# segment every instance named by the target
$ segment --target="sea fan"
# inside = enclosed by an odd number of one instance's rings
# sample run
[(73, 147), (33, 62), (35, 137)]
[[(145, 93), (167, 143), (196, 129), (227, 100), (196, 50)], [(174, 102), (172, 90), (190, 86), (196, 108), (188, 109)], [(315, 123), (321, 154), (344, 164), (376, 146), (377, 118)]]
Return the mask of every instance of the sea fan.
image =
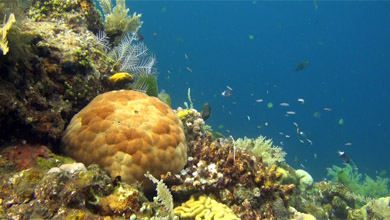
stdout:
[(154, 184), (157, 184), (156, 190), (157, 192), (157, 198), (159, 202), (163, 205), (168, 213), (169, 219), (173, 219), (174, 215), (173, 210), (173, 200), (172, 195), (170, 191), (166, 185), (164, 184), (163, 180), (158, 180), (152, 175), (148, 172), (146, 175), (145, 173), (145, 177), (149, 178)]
[(122, 40), (120, 44), (112, 49), (108, 54), (111, 58), (115, 60), (115, 66), (120, 65), (120, 71), (130, 72), (138, 76), (143, 75), (155, 75), (158, 73), (154, 67), (156, 63), (156, 59), (154, 55), (149, 56), (147, 46), (142, 42), (134, 43), (137, 41), (138, 37), (136, 33), (128, 33)]
[(101, 46), (104, 50), (104, 51), (108, 51), (109, 49), (109, 38), (104, 31), (100, 31), (95, 35), (96, 37), (96, 43)]

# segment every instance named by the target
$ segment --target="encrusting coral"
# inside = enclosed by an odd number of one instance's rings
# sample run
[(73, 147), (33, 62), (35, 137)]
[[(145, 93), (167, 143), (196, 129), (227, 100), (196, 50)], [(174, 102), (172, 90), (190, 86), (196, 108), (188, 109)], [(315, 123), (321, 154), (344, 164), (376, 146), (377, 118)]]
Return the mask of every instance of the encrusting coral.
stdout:
[(202, 195), (197, 199), (199, 200), (195, 200), (194, 195), (186, 202), (179, 206), (174, 209), (174, 213), (180, 217), (184, 219), (189, 218), (194, 218), (197, 220), (207, 219), (208, 220), (223, 220), (221, 219), (237, 220), (239, 219), (228, 206), (217, 201), (207, 196)]
[(158, 177), (168, 172), (177, 173), (183, 168), (187, 161), (187, 148), (182, 123), (170, 107), (154, 97), (150, 97), (143, 93), (129, 90), (121, 90), (104, 93), (98, 96), (88, 105), (73, 117), (65, 132), (62, 140), (65, 152), (75, 159), (88, 165), (93, 163), (97, 163), (110, 174), (112, 178), (120, 176), (124, 182), (133, 183), (140, 180), (146, 190), (151, 189), (153, 184), (143, 176), (148, 171), (154, 176)]

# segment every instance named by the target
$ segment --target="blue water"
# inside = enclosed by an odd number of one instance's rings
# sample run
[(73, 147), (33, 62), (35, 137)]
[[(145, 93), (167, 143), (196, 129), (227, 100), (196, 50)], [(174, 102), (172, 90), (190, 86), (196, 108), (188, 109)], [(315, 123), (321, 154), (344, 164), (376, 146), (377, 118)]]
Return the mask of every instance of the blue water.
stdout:
[[(159, 74), (159, 87), (171, 94), (173, 108), (184, 107), (183, 102), (187, 101), (187, 89), (191, 87), (191, 94), (195, 109), (201, 110), (203, 103), (208, 102), (212, 108), (212, 116), (206, 122), (216, 130), (236, 138), (247, 136), (253, 138), (263, 135), (273, 139), (275, 145), (281, 145), (287, 153), (287, 163), (296, 168), (305, 167), (317, 181), (326, 177), (326, 168), (334, 164), (341, 166), (343, 161), (338, 157), (337, 151), (345, 151), (359, 167), (360, 172), (375, 176), (378, 172), (388, 169), (390, 153), (389, 83), (390, 79), (390, 2), (380, 1), (375, 2), (319, 1), (319, 6), (317, 11), (312, 1), (293, 2), (211, 1), (127, 1), (130, 12), (142, 13), (143, 26), (140, 31), (144, 37), (144, 41), (157, 58)], [(227, 85), (233, 88), (233, 96), (226, 98), (220, 95)], [(297, 65), (306, 60), (310, 62), (306, 68), (298, 72), (293, 71)], [(295, 121), (305, 136), (297, 134), (295, 125)], [(295, 111), (296, 115), (285, 116), (285, 111)], [(282, 102), (290, 103), (289, 107), (278, 106)], [(266, 106), (270, 101), (275, 106), (271, 109)], [(304, 98), (305, 104), (298, 102), (297, 98)], [(290, 135), (290, 139), (282, 136), (279, 132)], [(319, 112), (320, 117), (313, 117), (314, 112)], [(256, 102), (257, 99), (264, 99), (262, 103)], [(340, 119), (344, 119), (344, 124), (339, 124)], [(324, 111), (329, 107), (333, 111)], [(312, 140), (312, 146), (306, 139)], [(345, 146), (349, 141), (352, 146)]]

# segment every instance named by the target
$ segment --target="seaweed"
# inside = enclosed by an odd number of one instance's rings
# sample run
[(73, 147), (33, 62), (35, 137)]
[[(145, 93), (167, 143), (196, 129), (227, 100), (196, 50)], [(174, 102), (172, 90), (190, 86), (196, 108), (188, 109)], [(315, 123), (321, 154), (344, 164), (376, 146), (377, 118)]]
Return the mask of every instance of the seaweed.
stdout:
[(352, 162), (351, 164), (344, 163), (344, 168), (333, 165), (332, 168), (328, 169), (328, 176), (332, 178), (331, 180), (336, 182), (340, 182), (344, 185), (351, 191), (356, 194), (358, 194), (364, 197), (369, 197), (376, 198), (384, 196), (389, 195), (389, 188), (388, 190), (390, 180), (389, 178), (377, 176), (375, 180), (366, 174), (363, 180), (363, 174), (359, 173), (356, 164)]

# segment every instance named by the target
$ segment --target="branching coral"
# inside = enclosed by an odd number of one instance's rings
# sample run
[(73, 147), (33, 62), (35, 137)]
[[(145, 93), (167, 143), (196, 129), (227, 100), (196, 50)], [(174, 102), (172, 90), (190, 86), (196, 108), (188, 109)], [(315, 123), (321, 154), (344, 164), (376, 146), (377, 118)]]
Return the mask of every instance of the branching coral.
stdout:
[(13, 13), (11, 13), (8, 18), (6, 22), (2, 25), (1, 24), (0, 35), (0, 50), (4, 51), (3, 52), (3, 55), (6, 55), (8, 52), (9, 51), (8, 44), (7, 36), (8, 32), (12, 26), (12, 24), (16, 21), (15, 17)]
[(99, 0), (100, 5), (105, 15), (105, 32), (111, 37), (120, 36), (121, 39), (124, 34), (131, 32), (137, 32), (142, 25), (143, 21), (140, 21), (141, 14), (134, 13), (132, 16), (128, 16), (129, 9), (127, 9), (125, 4), (125, 0), (116, 0), (116, 5), (112, 10), (112, 5), (110, 0)]
[(256, 139), (251, 139), (246, 137), (243, 139), (240, 138), (235, 141), (234, 145), (238, 148), (242, 148), (247, 149), (253, 152), (256, 156), (260, 156), (264, 162), (266, 162), (270, 168), (273, 164), (275, 164), (286, 161), (285, 160), (284, 158), (287, 153), (283, 151), (281, 147), (277, 146), (273, 146), (273, 143), (271, 139), (267, 139), (262, 136), (260, 136)]

